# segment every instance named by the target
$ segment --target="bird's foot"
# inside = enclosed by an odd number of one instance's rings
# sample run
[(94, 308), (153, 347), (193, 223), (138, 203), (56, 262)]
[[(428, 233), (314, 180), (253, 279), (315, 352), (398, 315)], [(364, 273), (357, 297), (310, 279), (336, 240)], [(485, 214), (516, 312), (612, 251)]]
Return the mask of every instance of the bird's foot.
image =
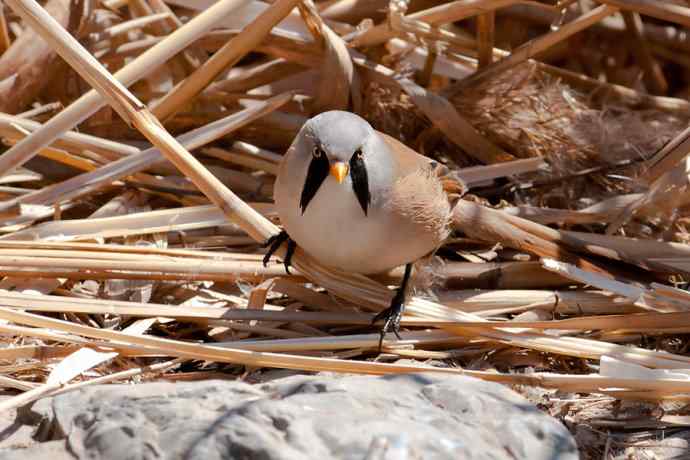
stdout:
[(383, 319), (384, 323), (380, 332), (380, 337), (378, 347), (379, 353), (381, 350), (384, 337), (389, 332), (393, 332), (398, 339), (402, 339), (399, 333), (401, 319), (404, 311), (405, 297), (404, 288), (399, 288), (396, 293), (391, 302), (390, 307), (378, 313), (373, 319), (371, 323), (372, 325)]
[(260, 247), (269, 248), (263, 259), (263, 265), (266, 267), (271, 257), (283, 243), (287, 242), (287, 248), (285, 257), (283, 261), (286, 273), (290, 274), (290, 269), (292, 257), (296, 248), (296, 243), (289, 236), (285, 230), (281, 230), (280, 232), (269, 237)]

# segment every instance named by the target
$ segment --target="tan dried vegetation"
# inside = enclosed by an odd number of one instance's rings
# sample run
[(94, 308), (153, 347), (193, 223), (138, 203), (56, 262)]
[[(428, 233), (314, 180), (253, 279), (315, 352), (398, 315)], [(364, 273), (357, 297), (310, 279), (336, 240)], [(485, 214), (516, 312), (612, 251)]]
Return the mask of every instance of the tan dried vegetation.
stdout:
[[(94, 383), (167, 379), (242, 378), (259, 381), (270, 368), (379, 374), (425, 371), (464, 374), (516, 386), (566, 422), (587, 444), (582, 451), (596, 458), (649, 441), (601, 434), (620, 425), (620, 400), (639, 410), (640, 401), (666, 408), (662, 415), (639, 411), (625, 421), (651, 433), (681, 422), (690, 393), (690, 314), (689, 181), (690, 59), (690, 7), (680, 0), (325, 0), (119, 0), (71, 1), (6, 0), (0, 14), (0, 135), (7, 147), (0, 157), (0, 382), (11, 397), (0, 402), (3, 409)], [(379, 355), (377, 330), (369, 325), (372, 314), (387, 305), (401, 270), (371, 279), (325, 268), (297, 249), (294, 272), (287, 276), (277, 259), (264, 269), (259, 244), (277, 230), (271, 194), (277, 163), (306, 117), (330, 109), (352, 110), (366, 117), (374, 126), (458, 171), (471, 189), (455, 210), (450, 242), (419, 270), (417, 294), (409, 303), (401, 340), (388, 337)]]

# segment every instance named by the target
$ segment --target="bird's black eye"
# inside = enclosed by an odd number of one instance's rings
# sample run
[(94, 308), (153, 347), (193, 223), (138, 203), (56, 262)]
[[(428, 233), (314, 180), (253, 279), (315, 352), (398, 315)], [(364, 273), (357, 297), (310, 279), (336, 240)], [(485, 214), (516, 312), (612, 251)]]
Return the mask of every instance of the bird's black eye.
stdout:
[(313, 157), (316, 158), (320, 158), (323, 154), (323, 150), (318, 146), (314, 146), (313, 151)]

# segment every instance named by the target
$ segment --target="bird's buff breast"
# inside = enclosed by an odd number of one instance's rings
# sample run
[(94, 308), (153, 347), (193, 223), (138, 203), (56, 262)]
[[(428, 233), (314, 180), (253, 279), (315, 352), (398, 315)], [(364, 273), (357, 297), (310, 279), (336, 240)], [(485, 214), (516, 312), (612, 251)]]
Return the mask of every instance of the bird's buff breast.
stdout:
[(299, 193), (285, 189), (281, 190), (280, 182), (276, 183), (275, 202), (281, 222), (288, 234), (302, 249), (325, 265), (348, 271), (367, 274), (383, 272), (403, 264), (414, 261), (434, 250), (440, 242), (436, 236), (422, 231), (419, 227), (403, 220), (388, 209), (385, 203), (374, 196), (366, 217), (351, 188), (349, 180), (339, 185), (332, 177), (328, 177), (303, 214), (299, 207)]

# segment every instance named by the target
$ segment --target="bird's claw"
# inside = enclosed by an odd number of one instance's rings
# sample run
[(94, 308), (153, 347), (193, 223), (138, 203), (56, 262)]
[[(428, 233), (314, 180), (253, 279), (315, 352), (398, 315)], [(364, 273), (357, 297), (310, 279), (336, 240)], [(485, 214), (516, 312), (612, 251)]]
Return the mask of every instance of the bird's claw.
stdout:
[(380, 337), (378, 347), (380, 353), (382, 348), (383, 340), (388, 332), (393, 332), (398, 339), (399, 340), (403, 340), (399, 333), (400, 328), (400, 324), (404, 310), (404, 295), (399, 289), (398, 291), (392, 300), (390, 307), (376, 314), (371, 323), (372, 325), (383, 319), (384, 323), (380, 332)]
[(283, 243), (287, 242), (287, 248), (285, 257), (283, 263), (287, 274), (291, 274), (289, 268), (291, 265), (291, 260), (296, 248), (296, 244), (289, 236), (285, 230), (281, 230), (280, 232), (269, 237), (260, 247), (269, 248), (263, 258), (263, 266), (266, 267), (271, 257)]

